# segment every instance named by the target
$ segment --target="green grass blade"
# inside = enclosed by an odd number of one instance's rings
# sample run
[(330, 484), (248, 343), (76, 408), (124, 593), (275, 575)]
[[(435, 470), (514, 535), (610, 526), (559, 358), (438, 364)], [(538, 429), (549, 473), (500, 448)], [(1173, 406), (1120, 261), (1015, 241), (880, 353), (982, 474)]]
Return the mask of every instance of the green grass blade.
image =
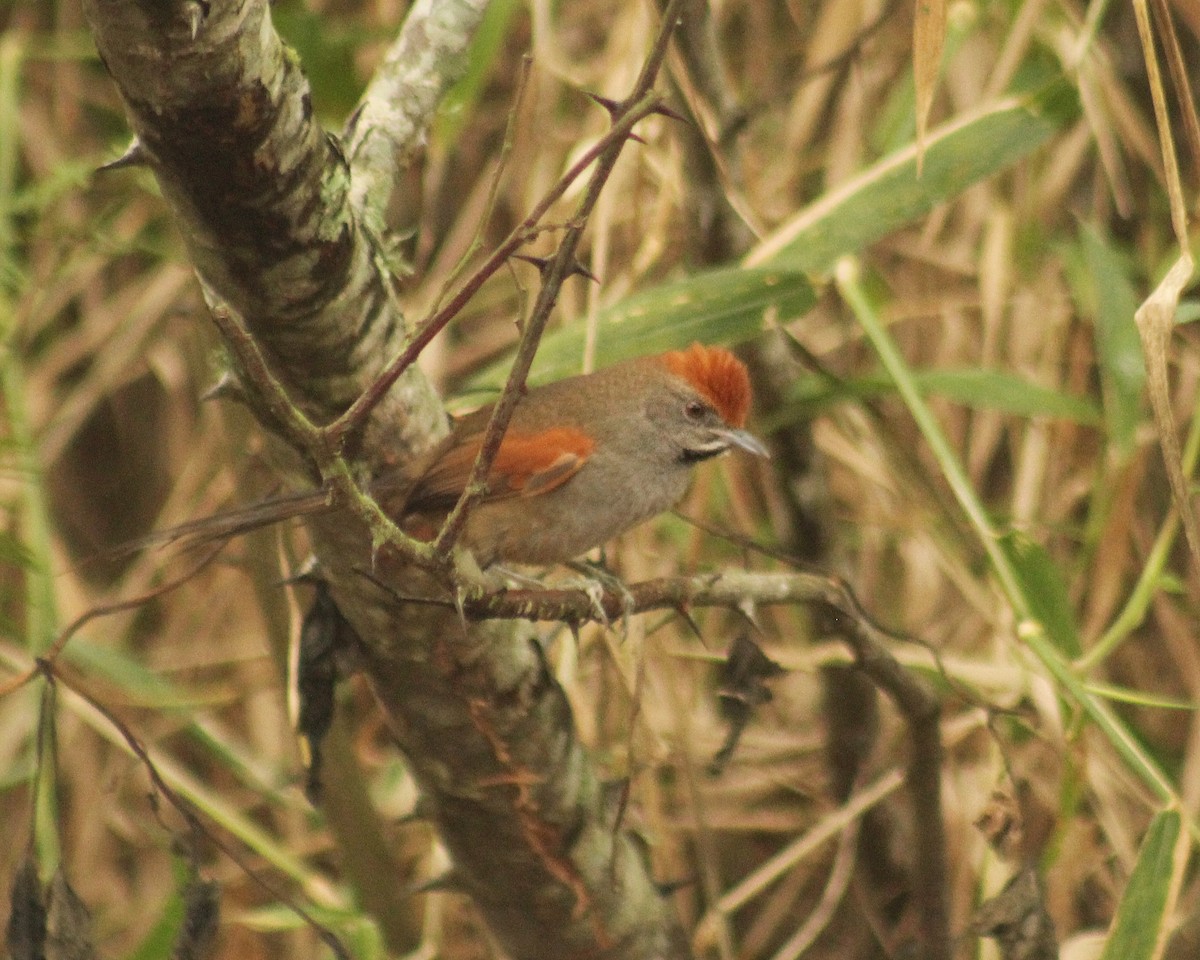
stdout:
[[(1100, 409), (1089, 399), (1039, 385), (1008, 371), (970, 368), (913, 370), (915, 382), (923, 395), (938, 396), (974, 409), (989, 409), (1020, 416), (1041, 416), (1067, 420), (1088, 425), (1098, 425), (1102, 419)], [(824, 407), (848, 400), (862, 400), (895, 393), (895, 385), (885, 373), (881, 372), (835, 382), (825, 377), (802, 377), (792, 387), (787, 402), (801, 408), (804, 416), (811, 416)], [(780, 419), (780, 423), (791, 421), (792, 417)]]
[(1179, 891), (1189, 846), (1179, 810), (1171, 809), (1159, 813), (1152, 822), (1140, 849), (1137, 861), (1118, 908), (1101, 960), (1157, 960), (1161, 955), (1166, 940), (1171, 912)]
[(1094, 334), (1104, 400), (1104, 413), (1109, 440), (1123, 461), (1134, 451), (1136, 429), (1143, 418), (1143, 398), (1145, 386), (1145, 363), (1134, 316), (1140, 300), (1130, 275), (1130, 265), (1105, 236), (1093, 226), (1084, 225), (1080, 232), (1078, 265), (1072, 272), (1072, 284), (1083, 312), (1094, 317)]
[(979, 112), (936, 129), (927, 140), (922, 169), (918, 176), (916, 143), (887, 156), (803, 210), (760, 244), (745, 261), (750, 266), (770, 265), (820, 274), (829, 273), (840, 256), (860, 251), (870, 243), (923, 216), (937, 204), (960, 194), (965, 188), (1015, 163), (1048, 141), (1075, 111), (1073, 91), (1065, 81), (1055, 81), (1036, 95), (1006, 98)]
[[(711, 344), (732, 344), (749, 339), (762, 330), (764, 315), (771, 310), (781, 322), (794, 319), (812, 307), (817, 296), (805, 275), (794, 271), (732, 267), (701, 272), (684, 279), (643, 290), (599, 312), (596, 363), (601, 367), (624, 359), (685, 347), (695, 341)], [(530, 383), (547, 382), (582, 372), (585, 336), (584, 325), (576, 324), (545, 336), (530, 373)], [(484, 370), (467, 385), (467, 392), (499, 389), (503, 385), (509, 363), (507, 359)]]
[[(1179, 532), (1179, 519), (1177, 511), (1171, 511), (1164, 521), (1138, 576), (1138, 580), (1120, 613), (1087, 654), (1076, 665), (1082, 674), (1101, 662), (1123, 643), (1144, 620), (1153, 599), (1165, 580), (1168, 561)], [(1200, 459), (1200, 403), (1191, 416), (1188, 436), (1184, 445), (1181, 466), (1184, 475), (1191, 483)]]
[(1078, 630), (1066, 583), (1059, 569), (1042, 546), (1016, 530), (1004, 532), (999, 542), (1020, 581), (1034, 618), (1042, 624), (1049, 639), (1063, 656), (1073, 660), (1083, 654)]
[(858, 320), (918, 426), (955, 497), (977, 535), (989, 559), (993, 571), (1017, 619), (1017, 634), (1059, 684), (1061, 693), (1079, 704), (1137, 776), (1150, 788), (1161, 802), (1179, 804), (1173, 784), (1106, 702), (1090, 693), (1049, 635), (1047, 625), (1037, 616), (1037, 601), (1030, 596), (1026, 581), (1001, 542), (1001, 535), (974, 490), (962, 464), (920, 392), (912, 372), (888, 332), (860, 282), (857, 262), (847, 257), (838, 263), (836, 278), (839, 292)]

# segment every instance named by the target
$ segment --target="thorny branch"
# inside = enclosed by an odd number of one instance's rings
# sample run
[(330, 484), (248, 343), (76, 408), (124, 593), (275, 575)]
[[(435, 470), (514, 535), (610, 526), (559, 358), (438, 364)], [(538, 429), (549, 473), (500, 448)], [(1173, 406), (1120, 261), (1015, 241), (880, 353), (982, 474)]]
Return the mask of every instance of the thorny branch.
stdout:
[[(685, 937), (627, 834), (611, 834), (600, 789), (572, 731), (566, 700), (519, 634), (496, 631), (496, 641), (443, 629), (453, 617), (415, 617), (354, 577), (350, 567), (361, 557), (361, 531), (331, 524), (316, 534), (329, 576), (364, 640), (367, 670), (385, 716), (430, 802), (431, 816), (493, 930), (513, 956), (570, 955), (687, 956)], [(257, 413), (302, 452), (309, 473), (339, 506), (368, 521), (374, 543), (387, 542), (400, 560), (442, 574), (431, 579), (444, 584), (449, 572), (429, 556), (430, 547), (404, 541), (358, 485), (348, 457), (378, 464), (380, 447), (348, 451), (345, 441), (371, 418), (364, 442), (398, 443), (401, 451), (414, 454), (440, 425), (420, 377), (398, 378), (423, 345), (410, 340), (392, 373), (397, 389), (378, 378), (381, 358), (393, 355), (400, 325), (374, 243), (364, 236), (363, 212), (349, 205), (344, 156), (295, 111), (306, 138), (300, 153), (314, 175), (298, 183), (307, 189), (292, 218), (315, 224), (285, 263), (300, 280), (284, 289), (292, 308), (277, 311), (264, 277), (248, 255), (230, 270), (220, 245), (209, 241), (232, 231), (240, 238), (273, 219), (225, 216), (243, 200), (244, 178), (229, 177), (215, 215), (197, 224), (195, 197), (212, 195), (211, 183), (197, 184), (188, 150), (189, 118), (210, 106), (190, 90), (165, 86), (159, 98), (136, 96), (136, 83), (182, 43), (162, 29), (162, 18), (148, 18), (146, 43), (129, 44), (107, 15), (129, 9), (106, 0), (93, 0), (92, 15), (111, 69), (123, 91), (138, 134), (156, 149), (156, 174), (173, 188), (165, 193), (180, 215), (186, 237), (200, 227), (205, 243), (193, 243), (198, 270), (213, 291), (218, 323), (234, 334), (229, 342)], [(586, 195), (593, 199), (642, 110), (656, 109), (652, 98), (640, 97), (534, 214), (533, 226), (482, 268), (493, 272), (544, 226), (541, 219), (572, 181), (595, 167)], [(262, 128), (273, 131), (295, 101), (266, 97), (260, 111)], [(436, 322), (443, 326), (488, 274), (477, 272)], [(550, 308), (567, 270), (548, 269), (541, 298)], [(166, 127), (155, 104), (182, 102), (175, 127)], [(665, 18), (657, 48), (665, 46), (681, 7), (676, 1)], [(584, 216), (571, 223), (574, 238), (559, 263), (570, 264)], [(301, 272), (315, 261), (330, 268), (316, 282)], [(246, 156), (243, 142), (232, 136), (222, 155)], [(278, 203), (277, 182), (249, 184)], [(354, 417), (327, 433), (313, 423), (334, 423), (350, 409)], [(242, 103), (228, 84), (217, 88), (234, 107)], [(259, 166), (225, 162), (221, 169), (239, 172)], [(260, 24), (268, 22), (261, 4), (251, 4)], [(295, 414), (292, 403), (304, 403), (308, 419)], [(425, 343), (436, 334), (436, 324), (424, 327)], [(657, 65), (645, 71), (647, 93)], [(260, 83), (254, 89), (276, 91), (279, 85)], [(210, 75), (196, 55), (200, 79)], [(231, 35), (213, 28), (213, 40)]]
[[(872, 622), (848, 585), (836, 577), (802, 571), (762, 572), (730, 571), (652, 580), (628, 585), (624, 592), (605, 590), (597, 596), (578, 588), (504, 590), (472, 595), (457, 602), (449, 597), (405, 596), (367, 570), (361, 573), (399, 602), (429, 604), (459, 609), (468, 620), (511, 619), (564, 622), (576, 626), (586, 622), (608, 622), (627, 615), (670, 609), (690, 619), (689, 611), (699, 607), (720, 607), (744, 611), (761, 606), (807, 604), (821, 612), (828, 628), (843, 637), (861, 668), (895, 703), (909, 724), (912, 745), (907, 778), (915, 809), (922, 813), (914, 819), (917, 868), (915, 873), (924, 942), (933, 957), (945, 955), (936, 946), (949, 944), (945, 897), (947, 869), (940, 799), (942, 755), (938, 700), (927, 684), (900, 664), (888, 648), (900, 638)], [(121, 721), (84, 691), (72, 687), (110, 721), (149, 770), (156, 787), (161, 781), (144, 751)], [(77, 623), (145, 601), (149, 596), (140, 597), (88, 613)], [(42, 657), (33, 671), (53, 680), (63, 678), (51, 659)], [(158, 791), (192, 823), (196, 816), (163, 784)], [(198, 572), (198, 568), (150, 594), (172, 589)], [(69, 628), (53, 649), (58, 654), (74, 630)], [(200, 567), (210, 563), (216, 551), (202, 559)], [(222, 846), (236, 863), (237, 855)], [(301, 916), (308, 917), (300, 907), (294, 907)]]

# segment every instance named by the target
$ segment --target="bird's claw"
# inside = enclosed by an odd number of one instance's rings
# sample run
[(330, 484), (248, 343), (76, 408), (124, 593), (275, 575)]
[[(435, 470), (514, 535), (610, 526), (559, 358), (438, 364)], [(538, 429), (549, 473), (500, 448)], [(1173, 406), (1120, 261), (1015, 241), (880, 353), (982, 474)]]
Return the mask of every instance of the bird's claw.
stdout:
[(584, 580), (580, 581), (580, 587), (588, 598), (593, 612), (598, 622), (602, 623), (606, 628), (611, 625), (603, 603), (604, 587), (596, 580)]
[(567, 565), (582, 574), (584, 579), (576, 584), (588, 597), (597, 620), (607, 627), (612, 625), (603, 601), (606, 592), (621, 597), (622, 615), (622, 632), (627, 634), (629, 618), (635, 611), (635, 599), (622, 579), (614, 574), (602, 565), (583, 561), (576, 561)]

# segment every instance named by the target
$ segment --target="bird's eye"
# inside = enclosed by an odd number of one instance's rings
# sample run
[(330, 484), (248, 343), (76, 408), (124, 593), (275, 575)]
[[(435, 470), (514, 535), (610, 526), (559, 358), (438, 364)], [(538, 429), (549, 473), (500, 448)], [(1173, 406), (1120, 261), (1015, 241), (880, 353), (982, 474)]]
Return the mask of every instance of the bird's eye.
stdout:
[(684, 410), (685, 416), (689, 419), (695, 421), (701, 420), (707, 412), (707, 407), (700, 400), (688, 400), (685, 405)]

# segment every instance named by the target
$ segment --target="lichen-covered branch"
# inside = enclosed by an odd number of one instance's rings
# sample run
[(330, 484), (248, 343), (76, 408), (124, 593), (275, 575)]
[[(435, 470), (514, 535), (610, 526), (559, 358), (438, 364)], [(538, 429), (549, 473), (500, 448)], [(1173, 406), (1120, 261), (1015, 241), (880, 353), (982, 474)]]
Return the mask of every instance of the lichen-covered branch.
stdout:
[(271, 27), (268, 3), (251, 0), (226, 4), (154, 3), (131, 0), (90, 0), (85, 5), (101, 57), (117, 83), (142, 152), (175, 215), (195, 267), (204, 284), (245, 319), (267, 355), (278, 361), (278, 373), (318, 421), (346, 406), (361, 389), (372, 357), (388, 354), (404, 331), (394, 310), (372, 240), (362, 229), (350, 199), (350, 170), (338, 145), (314, 119), (309, 88), (300, 64)]
[(357, 209), (368, 211), (374, 220), (380, 220), (391, 194), (398, 170), (410, 160), (413, 152), (424, 142), (427, 125), (451, 82), (461, 73), (466, 47), (464, 40), (472, 35), (487, 6), (487, 0), (419, 0), (411, 8), (405, 24), (376, 71), (346, 131), (346, 151), (353, 172), (352, 203)]

